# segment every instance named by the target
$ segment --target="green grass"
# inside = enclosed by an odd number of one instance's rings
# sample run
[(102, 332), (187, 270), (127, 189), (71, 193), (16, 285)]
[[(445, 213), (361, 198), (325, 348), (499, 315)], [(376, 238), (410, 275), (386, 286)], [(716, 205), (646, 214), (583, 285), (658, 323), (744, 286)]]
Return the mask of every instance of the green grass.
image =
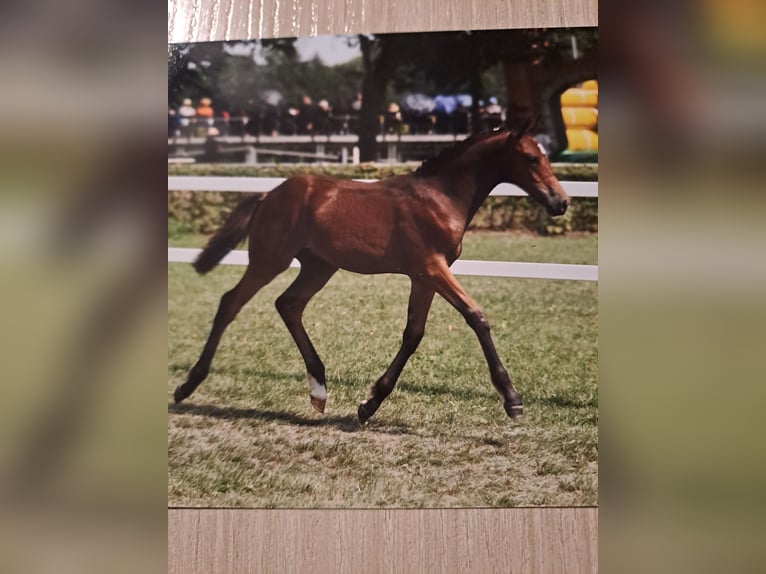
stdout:
[[(303, 362), (272, 303), (297, 274), (291, 268), (257, 294), (225, 334), (208, 380), (184, 404), (168, 407), (169, 504), (175, 506), (316, 507), (449, 507), (555, 505), (592, 505), (597, 503), (598, 418), (597, 365), (597, 287), (596, 283), (471, 277), (459, 278), (464, 287), (485, 309), (499, 353), (524, 399), (526, 419), (519, 425), (508, 420), (490, 381), (477, 339), (457, 313), (441, 299), (435, 299), (422, 344), (403, 372), (398, 385), (366, 427), (356, 423), (356, 407), (397, 351), (406, 315), (408, 279), (397, 276), (362, 276), (339, 272), (311, 302), (303, 320), (327, 368), (329, 398), (325, 416), (314, 414), (309, 404)], [(221, 294), (235, 284), (244, 269), (225, 265), (204, 277), (197, 276), (188, 264), (168, 264), (168, 393), (182, 380), (202, 348)], [(463, 258), (596, 263), (596, 237), (550, 238), (497, 234), (474, 234), (466, 238)], [(172, 244), (197, 245), (201, 239), (178, 234)]]
[(497, 261), (541, 262), (576, 264), (598, 264), (598, 234), (576, 234), (565, 238), (540, 236), (518, 232), (498, 232), (476, 231), (467, 233), (464, 238), (461, 259), (471, 259)]

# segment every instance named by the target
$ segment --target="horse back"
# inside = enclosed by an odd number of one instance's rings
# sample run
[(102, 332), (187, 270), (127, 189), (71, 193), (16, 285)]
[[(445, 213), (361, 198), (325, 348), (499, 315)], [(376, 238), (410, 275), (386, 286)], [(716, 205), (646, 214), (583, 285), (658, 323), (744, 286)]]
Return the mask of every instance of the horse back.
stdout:
[(301, 246), (343, 269), (363, 273), (380, 273), (391, 272), (408, 274), (415, 272), (426, 256), (440, 251), (449, 258), (458, 251), (464, 227), (456, 217), (456, 211), (450, 201), (428, 185), (424, 185), (415, 178), (404, 176), (372, 182), (357, 182), (318, 176), (300, 176), (288, 180), (276, 191), (288, 214), (287, 227), (293, 227), (291, 233), (302, 236)]

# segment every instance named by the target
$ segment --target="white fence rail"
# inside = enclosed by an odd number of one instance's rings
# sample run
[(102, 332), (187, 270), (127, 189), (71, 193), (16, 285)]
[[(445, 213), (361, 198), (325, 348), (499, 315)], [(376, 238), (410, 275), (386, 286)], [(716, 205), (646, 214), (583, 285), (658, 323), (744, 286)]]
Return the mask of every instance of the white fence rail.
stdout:
[[(463, 275), (564, 280), (598, 281), (598, 265), (591, 265), (465, 260), (458, 260), (451, 267), (454, 274)], [(285, 180), (285, 178), (220, 177), (212, 176), (196, 177), (192, 176), (168, 176), (168, 190), (205, 191), (261, 192), (269, 192)], [(570, 197), (598, 197), (598, 182), (571, 182), (563, 181), (562, 185)], [(188, 248), (176, 248), (168, 247), (168, 262), (192, 262), (201, 250)], [(499, 184), (490, 195), (501, 196), (521, 196), (526, 195), (522, 190), (512, 184)], [(248, 265), (248, 255), (246, 251), (232, 251), (220, 263), (228, 265)], [(299, 261), (293, 260), (290, 267), (299, 267)], [(374, 180), (356, 180), (360, 181), (376, 181)]]
[[(598, 281), (598, 267), (594, 265), (583, 265), (540, 263), (511, 262), (470, 260), (458, 260), (451, 267), (452, 272), (457, 275), (466, 275), (500, 277), (570, 280)], [(168, 248), (168, 262), (175, 262), (192, 263), (201, 250), (190, 248)], [(245, 250), (231, 251), (220, 263), (227, 265), (248, 265), (248, 255)], [(291, 267), (299, 267), (300, 263), (296, 260), (292, 260)]]

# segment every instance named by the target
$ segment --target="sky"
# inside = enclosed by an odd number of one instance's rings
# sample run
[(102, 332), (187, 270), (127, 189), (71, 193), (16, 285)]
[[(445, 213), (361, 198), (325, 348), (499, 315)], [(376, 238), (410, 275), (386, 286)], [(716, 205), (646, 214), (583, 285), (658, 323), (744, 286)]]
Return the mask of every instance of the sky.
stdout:
[(318, 36), (316, 37), (305, 37), (299, 38), (296, 42), (296, 48), (302, 60), (311, 60), (317, 53), (325, 64), (330, 65), (335, 65), (344, 63), (356, 57), (361, 55), (357, 41), (353, 47), (349, 47), (347, 37), (345, 36)]
[[(317, 54), (325, 64), (330, 66), (344, 63), (362, 54), (356, 41), (354, 46), (349, 46), (348, 36), (327, 36), (301, 37), (296, 40), (295, 46), (301, 60), (310, 60)], [(250, 49), (246, 46), (237, 47), (236, 45), (228, 48), (229, 53), (245, 55)], [(260, 53), (260, 46), (255, 50), (255, 61), (260, 64), (266, 63)], [(355, 35), (349, 38), (356, 39)]]

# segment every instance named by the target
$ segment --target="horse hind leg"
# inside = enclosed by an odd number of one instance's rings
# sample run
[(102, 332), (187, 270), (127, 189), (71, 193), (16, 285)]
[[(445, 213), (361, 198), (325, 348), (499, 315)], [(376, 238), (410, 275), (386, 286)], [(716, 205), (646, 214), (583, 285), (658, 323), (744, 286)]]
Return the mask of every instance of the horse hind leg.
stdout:
[(276, 299), (276, 307), (278, 311), (300, 351), (306, 367), (309, 390), (310, 402), (313, 408), (320, 413), (324, 412), (327, 396), (325, 372), (325, 368), (308, 335), (302, 322), (302, 314), (309, 301), (318, 291), (322, 289), (337, 270), (336, 267), (313, 255), (308, 252), (302, 252), (297, 256), (302, 265), (299, 275), (283, 294)]
[(270, 272), (248, 266), (247, 270), (238, 284), (232, 289), (224, 294), (221, 298), (208, 339), (198, 360), (189, 372), (186, 382), (176, 387), (174, 394), (174, 401), (178, 403), (189, 397), (207, 377), (215, 354), (224, 331), (235, 318), (245, 304), (264, 286), (283, 270), (287, 268), (286, 264), (283, 268)]

